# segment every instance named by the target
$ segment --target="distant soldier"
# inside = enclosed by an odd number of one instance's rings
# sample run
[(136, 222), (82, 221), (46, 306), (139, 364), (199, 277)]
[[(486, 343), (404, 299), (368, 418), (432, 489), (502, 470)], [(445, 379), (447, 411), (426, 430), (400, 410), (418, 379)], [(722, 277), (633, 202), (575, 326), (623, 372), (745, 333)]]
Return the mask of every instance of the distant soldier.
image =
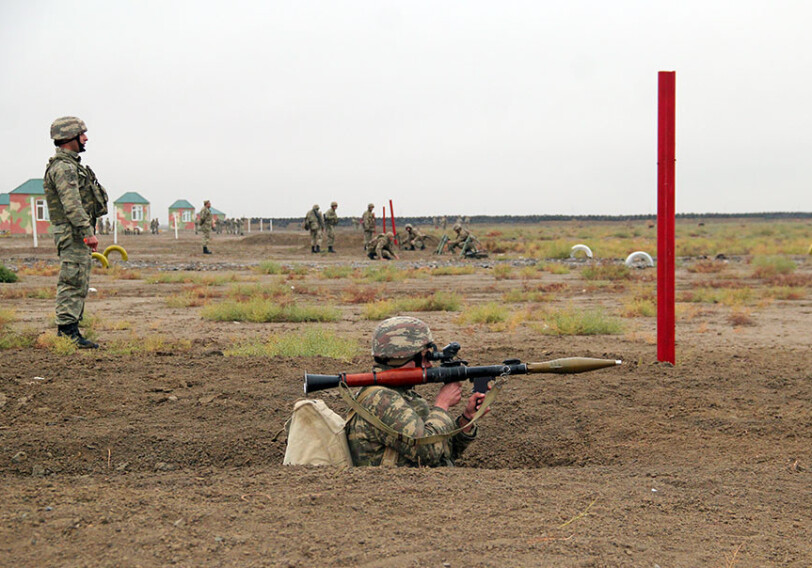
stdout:
[(365, 251), (367, 246), (373, 238), (376, 230), (376, 221), (374, 211), (374, 204), (369, 202), (367, 209), (363, 214), (360, 222), (364, 232), (364, 243)]
[(99, 234), (103, 235), (104, 233), (104, 220), (100, 218), (97, 222), (96, 233)]
[(99, 243), (95, 233), (96, 219), (107, 214), (108, 196), (91, 169), (82, 163), (79, 154), (85, 150), (87, 126), (77, 117), (60, 117), (53, 122), (50, 129), (50, 136), (56, 148), (55, 155), (50, 158), (43, 178), (43, 187), (52, 225), (52, 232), (60, 261), (60, 266), (56, 294), (56, 321), (58, 328), (58, 336), (66, 336), (80, 348), (98, 348), (98, 344), (83, 337), (79, 329), (89, 288), (92, 252), (96, 252)]
[(311, 241), (311, 252), (316, 253), (320, 252), (320, 246), (321, 234), (324, 229), (324, 218), (319, 209), (318, 204), (315, 204), (311, 210), (306, 215), (303, 228), (310, 231)]
[(443, 216), (441, 220), (441, 226), (443, 230), (446, 230), (447, 224), (447, 217), (445, 216)]
[(475, 251), (474, 243), (475, 237), (465, 228), (457, 222), (452, 228), (456, 235), (456, 237), (448, 242), (448, 251), (453, 253), (457, 247), (461, 247), (461, 254), (464, 255), (469, 252)]
[(194, 234), (197, 235), (198, 233), (200, 222), (200, 215), (199, 213), (195, 215), (194, 228)]
[(333, 201), (330, 208), (324, 215), (324, 222), (326, 235), (327, 239), (328, 253), (335, 253), (334, 247), (335, 237), (335, 228), (338, 223), (338, 218), (336, 210), (338, 205), (337, 202)]
[(109, 219), (106, 219), (105, 222), (105, 230), (104, 234), (110, 234), (111, 230), (112, 230), (111, 223)]
[(406, 224), (405, 229), (406, 234), (403, 248), (409, 250), (414, 250), (418, 247), (421, 251), (425, 249), (425, 243), (426, 235), (410, 224)]
[(399, 258), (394, 249), (394, 236), (391, 232), (376, 235), (366, 246), (366, 250), (367, 256), (371, 259), (383, 259), (390, 260)]
[(202, 234), (203, 254), (211, 254), (211, 252), (208, 248), (212, 229), (214, 228), (211, 211), (211, 204), (209, 200), (205, 200), (204, 205), (199, 214), (199, 227)]

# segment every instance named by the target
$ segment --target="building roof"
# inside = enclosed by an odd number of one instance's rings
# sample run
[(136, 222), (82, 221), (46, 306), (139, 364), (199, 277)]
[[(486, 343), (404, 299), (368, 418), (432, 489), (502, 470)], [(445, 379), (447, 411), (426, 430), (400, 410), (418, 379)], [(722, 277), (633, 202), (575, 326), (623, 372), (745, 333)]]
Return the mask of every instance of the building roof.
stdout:
[(142, 197), (139, 193), (135, 192), (127, 192), (113, 202), (116, 204), (132, 203), (137, 204), (149, 204), (149, 201)]
[(9, 193), (36, 195), (44, 195), (43, 180), (42, 178), (32, 178), (22, 184)]
[(189, 208), (194, 209), (194, 206), (186, 200), (183, 199), (179, 199), (169, 206), (169, 209), (187, 209)]
[(225, 213), (213, 207), (211, 207), (210, 210), (213, 215), (218, 215), (225, 216)]
[(0, 195), (0, 206), (5, 205), (9, 205), (10, 203), (10, 198), (8, 194), (4, 193), (3, 193), (1, 194)]

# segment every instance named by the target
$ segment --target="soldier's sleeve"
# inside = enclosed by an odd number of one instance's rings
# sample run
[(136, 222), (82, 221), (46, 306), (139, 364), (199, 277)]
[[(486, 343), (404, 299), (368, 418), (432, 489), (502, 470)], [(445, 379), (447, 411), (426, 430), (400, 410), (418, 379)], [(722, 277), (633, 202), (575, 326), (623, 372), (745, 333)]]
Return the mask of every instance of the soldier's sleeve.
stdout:
[[(449, 432), (455, 428), (454, 420), (448, 412), (437, 407), (431, 407), (425, 418), (396, 391), (386, 388), (378, 389), (362, 403), (386, 424), (395, 430), (413, 438), (419, 438)], [(394, 438), (375, 428), (375, 435), (380, 443), (396, 450), (399, 454), (412, 462), (427, 466), (439, 466), (446, 462), (448, 444), (446, 440), (424, 445), (412, 445)]]
[(57, 163), (52, 166), (53, 179), (58, 196), (70, 225), (85, 238), (93, 236), (93, 231), (89, 216), (83, 207), (79, 187), (78, 174), (76, 168), (64, 163)]

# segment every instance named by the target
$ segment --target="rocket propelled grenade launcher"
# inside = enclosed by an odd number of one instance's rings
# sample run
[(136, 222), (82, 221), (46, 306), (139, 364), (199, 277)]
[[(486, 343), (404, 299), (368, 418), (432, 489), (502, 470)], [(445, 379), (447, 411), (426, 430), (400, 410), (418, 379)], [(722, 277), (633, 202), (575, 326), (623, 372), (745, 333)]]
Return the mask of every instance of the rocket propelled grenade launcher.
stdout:
[(428, 367), (395, 368), (390, 370), (348, 374), (326, 375), (304, 373), (304, 393), (309, 393), (329, 388), (338, 387), (341, 382), (350, 387), (377, 385), (393, 387), (405, 387), (429, 383), (447, 383), (468, 380), (474, 382), (474, 392), (487, 392), (489, 382), (498, 376), (545, 373), (570, 374), (586, 372), (621, 365), (621, 360), (578, 357), (561, 358), (549, 361), (523, 363), (516, 359), (505, 360), (502, 364), (483, 366), (468, 366), (466, 361), (454, 359), (460, 348), (459, 343), (453, 342), (441, 350), (434, 349), (428, 359), (442, 361), (439, 367)]

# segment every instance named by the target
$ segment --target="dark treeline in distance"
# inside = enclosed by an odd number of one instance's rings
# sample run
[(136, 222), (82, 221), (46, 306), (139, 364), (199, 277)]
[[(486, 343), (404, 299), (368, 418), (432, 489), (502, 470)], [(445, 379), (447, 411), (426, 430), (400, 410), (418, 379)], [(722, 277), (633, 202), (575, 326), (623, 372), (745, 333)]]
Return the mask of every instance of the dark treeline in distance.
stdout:
[[(656, 221), (656, 215), (506, 215), (502, 216), (482, 215), (463, 216), (468, 223), (484, 225), (491, 224), (528, 224), (557, 221), (612, 222)], [(763, 212), (759, 213), (676, 213), (676, 219), (691, 220), (703, 220), (712, 219), (716, 220), (753, 219), (769, 220), (790, 219), (812, 219), (812, 212)], [(402, 226), (408, 223), (416, 225), (434, 225), (435, 216), (396, 216), (396, 226)], [(274, 227), (285, 227), (290, 228), (301, 227), (303, 217), (295, 218), (263, 218), (264, 224), (272, 220)], [(353, 222), (353, 215), (339, 218), (339, 226), (351, 226)], [(460, 215), (445, 215), (448, 223), (448, 228), (455, 223)], [(255, 217), (251, 220), (258, 223), (259, 219)], [(378, 223), (382, 221), (379, 216)], [(443, 218), (439, 215), (437, 219)]]

